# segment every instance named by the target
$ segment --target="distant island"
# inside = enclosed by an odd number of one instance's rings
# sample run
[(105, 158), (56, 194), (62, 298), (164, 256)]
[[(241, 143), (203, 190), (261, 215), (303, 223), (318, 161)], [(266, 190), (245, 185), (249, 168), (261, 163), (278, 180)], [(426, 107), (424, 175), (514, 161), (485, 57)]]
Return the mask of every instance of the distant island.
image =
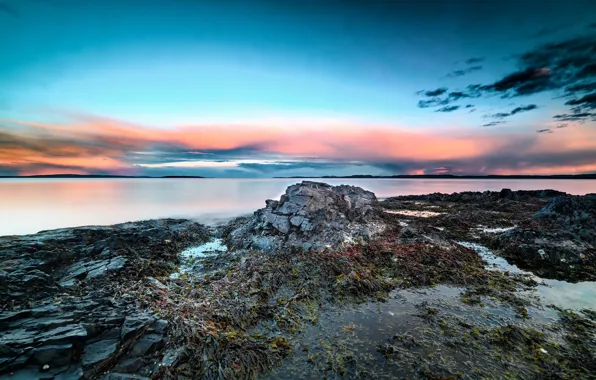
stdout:
[(487, 175), (483, 176), (479, 175), (452, 175), (448, 174), (428, 175), (399, 175), (385, 176), (363, 175), (339, 176), (331, 176), (309, 177), (302, 176), (280, 177), (273, 177), (273, 178), (296, 179), (318, 178), (323, 179), (596, 179), (596, 173), (592, 174), (566, 175)]
[(149, 178), (147, 179), (154, 178), (206, 178), (201, 176), (163, 176), (159, 177), (145, 176), (133, 176), (111, 175), (89, 175), (67, 174), (56, 174), (54, 175), (41, 175), (19, 176), (0, 176), (0, 178)]

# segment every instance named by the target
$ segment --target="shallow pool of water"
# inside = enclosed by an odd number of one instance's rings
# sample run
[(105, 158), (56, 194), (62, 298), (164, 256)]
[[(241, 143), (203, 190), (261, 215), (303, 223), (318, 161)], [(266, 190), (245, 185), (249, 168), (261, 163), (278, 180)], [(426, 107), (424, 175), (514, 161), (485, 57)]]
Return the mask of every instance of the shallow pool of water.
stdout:
[(532, 273), (521, 269), (515, 265), (509, 263), (503, 258), (497, 256), (486, 247), (475, 243), (465, 242), (458, 243), (477, 252), (489, 265), (489, 269), (506, 271), (530, 275), (540, 284), (537, 288), (537, 292), (541, 300), (544, 305), (553, 305), (564, 308), (579, 310), (587, 308), (596, 309), (596, 282), (585, 282), (571, 283), (564, 281), (540, 278)]

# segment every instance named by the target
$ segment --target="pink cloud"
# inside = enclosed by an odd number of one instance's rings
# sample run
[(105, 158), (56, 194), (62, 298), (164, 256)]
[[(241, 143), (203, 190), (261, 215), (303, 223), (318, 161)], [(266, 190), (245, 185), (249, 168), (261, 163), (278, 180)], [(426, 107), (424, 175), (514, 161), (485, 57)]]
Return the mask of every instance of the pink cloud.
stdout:
[[(312, 159), (368, 162), (409, 162), (411, 167), (406, 170), (412, 173), (422, 173), (440, 167), (439, 172), (463, 172), (473, 170), (487, 174), (540, 174), (596, 170), (596, 164), (583, 157), (581, 152), (596, 151), (596, 131), (592, 128), (579, 126), (555, 133), (537, 135), (528, 131), (488, 131), (482, 128), (472, 132), (460, 129), (412, 131), (403, 126), (387, 125), (370, 125), (352, 122), (311, 121), (299, 126), (295, 121), (288, 127), (279, 122), (270, 125), (250, 124), (235, 124), (223, 125), (203, 124), (157, 129), (105, 117), (71, 114), (72, 122), (58, 125), (14, 120), (5, 122), (28, 127), (26, 132), (16, 133), (6, 129), (3, 133), (11, 135), (14, 142), (5, 146), (0, 154), (0, 164), (4, 167), (24, 167), (35, 164), (60, 166), (89, 171), (119, 172), (134, 170), (134, 165), (144, 162), (131, 162), (129, 155), (132, 151), (150, 150), (159, 145), (178, 148), (190, 154), (203, 156), (213, 151), (232, 150), (250, 146), (256, 154), (268, 154), (285, 159)], [(545, 157), (550, 155), (561, 157), (560, 162), (532, 162), (526, 166), (521, 160), (518, 164), (500, 167), (495, 157), (505, 160), (512, 156)], [(444, 162), (464, 163), (458, 168), (442, 168)], [(579, 158), (570, 163), (564, 158), (575, 153)], [(474, 161), (489, 161), (495, 163), (478, 165)]]

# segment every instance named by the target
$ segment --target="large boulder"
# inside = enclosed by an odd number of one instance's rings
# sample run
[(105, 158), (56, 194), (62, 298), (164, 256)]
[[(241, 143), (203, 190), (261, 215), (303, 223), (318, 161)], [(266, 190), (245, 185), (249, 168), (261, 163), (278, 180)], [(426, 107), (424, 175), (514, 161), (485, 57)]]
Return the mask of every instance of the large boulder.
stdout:
[(386, 227), (377, 208), (378, 201), (374, 193), (355, 186), (333, 186), (323, 183), (305, 181), (288, 187), (279, 201), (267, 200), (265, 208), (256, 211), (253, 217), (234, 227), (227, 235), (228, 244), (235, 248), (250, 249), (259, 249), (269, 253), (278, 252), (285, 249), (318, 250), (329, 248), (337, 249), (350, 244), (367, 242), (373, 235), (383, 231)]

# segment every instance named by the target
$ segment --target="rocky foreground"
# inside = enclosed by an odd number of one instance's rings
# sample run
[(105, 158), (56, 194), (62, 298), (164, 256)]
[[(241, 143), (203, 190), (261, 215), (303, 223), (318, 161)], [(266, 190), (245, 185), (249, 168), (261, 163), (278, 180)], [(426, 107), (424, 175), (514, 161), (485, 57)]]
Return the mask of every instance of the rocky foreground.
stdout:
[[(373, 300), (385, 300), (394, 289), (424, 288), (441, 284), (463, 288), (461, 302), (477, 308), (479, 316), (487, 298), (512, 310), (519, 319), (526, 321), (531, 303), (517, 293), (537, 287), (532, 277), (488, 270), (480, 255), (457, 242), (474, 242), (492, 248), (495, 253), (541, 277), (570, 281), (596, 281), (596, 195), (573, 196), (550, 190), (444, 194), (397, 197), (379, 201), (374, 194), (357, 187), (305, 182), (289, 187), (279, 201), (266, 200), (266, 207), (215, 229), (191, 221), (169, 219), (44, 231), (33, 235), (0, 237), (0, 378), (25, 379), (253, 378), (268, 373), (296, 350), (294, 339), (308, 325), (317, 325), (320, 313), (331, 305), (353, 304)], [(517, 326), (500, 335), (508, 351), (522, 350), (515, 355), (517, 377), (588, 378), (596, 373), (595, 312), (587, 310), (582, 314), (561, 310), (562, 316), (555, 328), (557, 336), (531, 334)], [(467, 372), (445, 367), (429, 367), (424, 360), (407, 362), (413, 369), (406, 377), (448, 377), (501, 376), (499, 364), (506, 368), (512, 364), (498, 359), (488, 372)], [(226, 249), (189, 258), (180, 252), (215, 240), (224, 244)], [(362, 372), (348, 372), (344, 367), (327, 363), (322, 370), (325, 376), (376, 377)], [(413, 344), (394, 340), (379, 351), (388, 358), (399, 352), (398, 344)], [(534, 358), (535, 350), (548, 345), (550, 354)], [(494, 332), (486, 332), (486, 344), (493, 344)], [(309, 364), (316, 366), (316, 358), (308, 356)]]

